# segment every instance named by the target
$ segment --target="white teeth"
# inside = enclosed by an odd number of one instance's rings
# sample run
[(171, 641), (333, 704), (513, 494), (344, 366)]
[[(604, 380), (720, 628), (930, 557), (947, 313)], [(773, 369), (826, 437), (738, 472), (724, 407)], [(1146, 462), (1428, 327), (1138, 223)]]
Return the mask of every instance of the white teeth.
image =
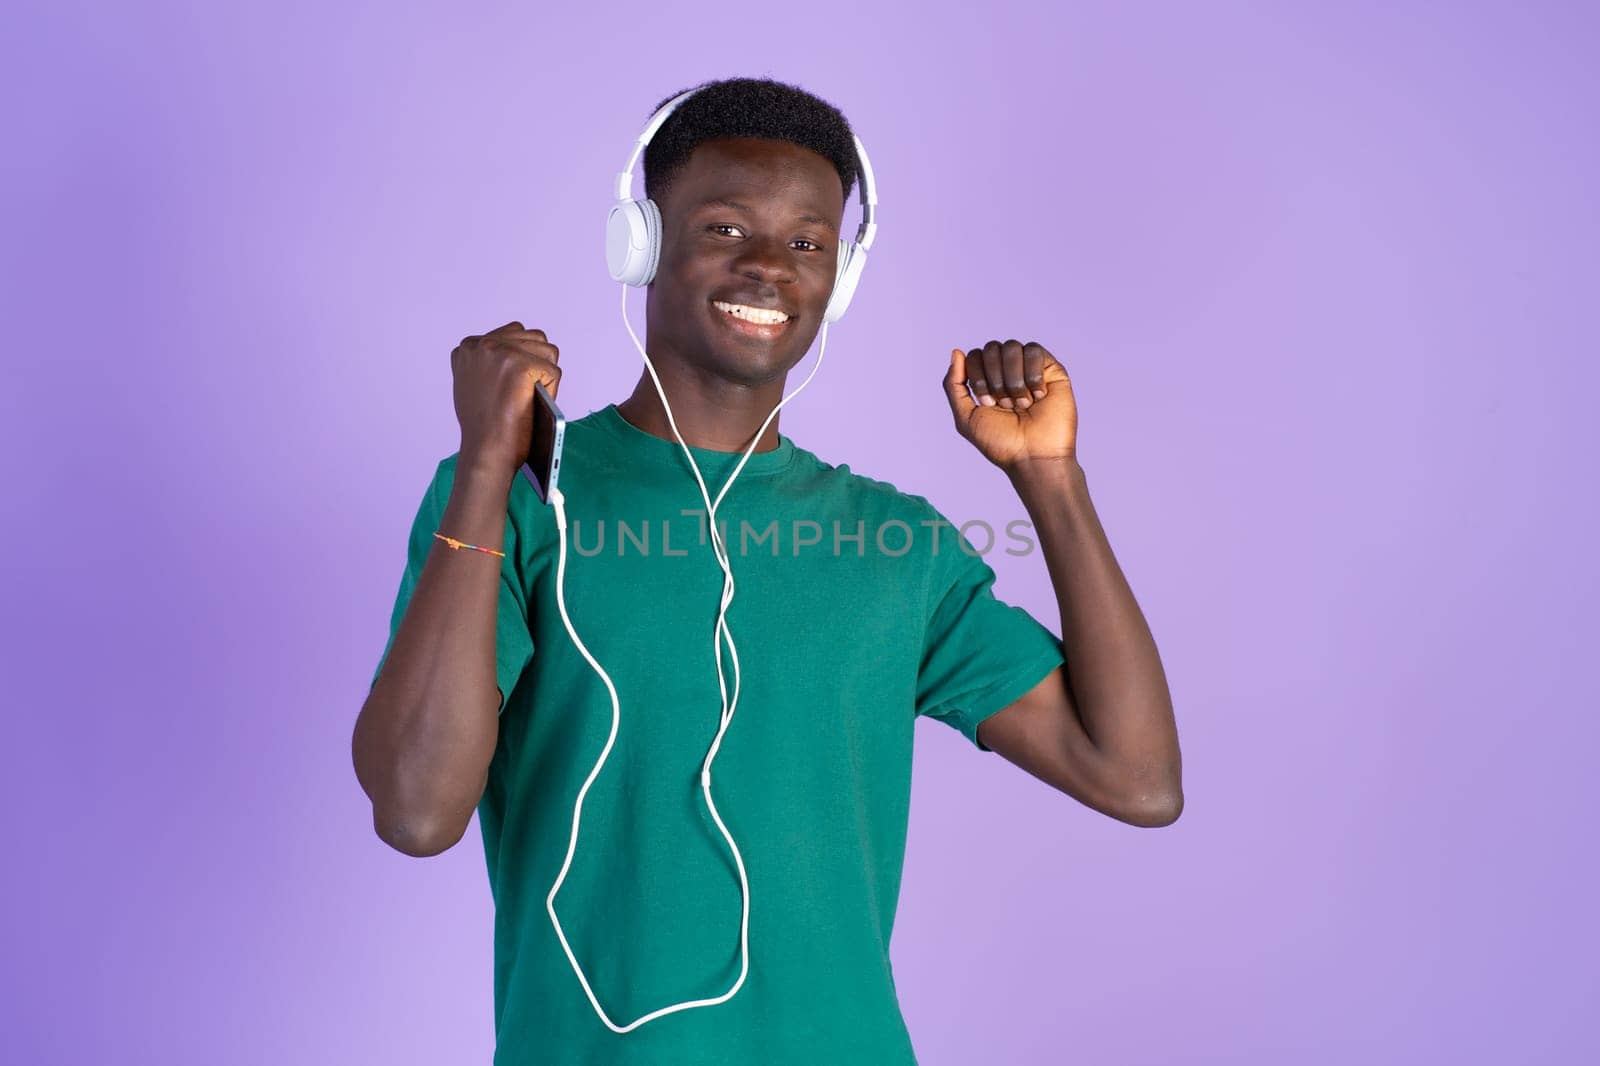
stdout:
[(713, 301), (714, 305), (719, 309), (736, 317), (754, 322), (766, 324), (774, 324), (786, 322), (789, 316), (779, 311), (757, 308), (718, 301)]

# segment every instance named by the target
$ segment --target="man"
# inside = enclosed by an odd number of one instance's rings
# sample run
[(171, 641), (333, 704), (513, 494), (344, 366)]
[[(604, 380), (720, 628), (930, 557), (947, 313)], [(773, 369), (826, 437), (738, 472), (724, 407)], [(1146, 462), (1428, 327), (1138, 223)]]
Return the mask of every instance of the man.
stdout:
[[(751, 903), (745, 930), (740, 874), (702, 796), (700, 771), (719, 726), (723, 695), (712, 638), (723, 583), (695, 482), (647, 374), (626, 399), (569, 423), (562, 467), (571, 552), (562, 590), (575, 629), (614, 682), (622, 712), (612, 751), (584, 801), (581, 836), (555, 903), (565, 935), (609, 1018), (624, 1020), (741, 985), (724, 1003), (675, 1011), (621, 1034), (602, 1024), (564, 953), (544, 904), (573, 839), (573, 802), (612, 731), (611, 697), (566, 632), (555, 606), (559, 547), (553, 514), (517, 472), (527, 453), (535, 382), (558, 391), (561, 353), (542, 331), (514, 322), (464, 341), (451, 355), (462, 448), (440, 463), (416, 517), (387, 645), (354, 733), (354, 758), (381, 839), (408, 855), (433, 855), (455, 844), (478, 811), (495, 903), (496, 1063), (914, 1063), (888, 953), (903, 861), (915, 717), (931, 715), (1086, 805), (1135, 826), (1170, 825), (1182, 808), (1179, 750), (1169, 695), (1153, 640), (1090, 503), (1076, 452), (1076, 410), (1068, 374), (1042, 345), (1004, 341), (952, 352), (941, 377), (958, 433), (1007, 474), (1036, 527), (1060, 609), (1062, 639), (992, 593), (993, 572), (928, 500), (825, 462), (769, 426), (716, 511), (737, 585), (726, 619), (738, 651), (738, 704), (715, 760), (714, 801), (741, 853)], [(812, 346), (835, 277), (837, 241), (858, 164), (845, 118), (814, 95), (763, 78), (706, 84), (663, 124), (645, 154), (646, 191), (662, 207), (662, 260), (647, 293), (647, 351), (713, 499), (785, 392), (786, 376)]]

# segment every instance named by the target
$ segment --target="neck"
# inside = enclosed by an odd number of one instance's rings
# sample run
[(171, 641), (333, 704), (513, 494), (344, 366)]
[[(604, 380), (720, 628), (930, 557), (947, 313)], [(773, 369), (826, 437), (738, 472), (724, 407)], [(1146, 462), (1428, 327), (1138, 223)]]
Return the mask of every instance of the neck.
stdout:
[[(758, 429), (784, 397), (784, 378), (753, 386), (730, 381), (689, 368), (674, 360), (652, 357), (672, 411), (673, 419), (687, 446), (726, 452), (744, 452)], [(642, 372), (631, 396), (615, 405), (624, 418), (637, 428), (670, 441), (677, 441), (648, 370)], [(757, 454), (778, 448), (781, 413), (773, 417), (754, 450)]]

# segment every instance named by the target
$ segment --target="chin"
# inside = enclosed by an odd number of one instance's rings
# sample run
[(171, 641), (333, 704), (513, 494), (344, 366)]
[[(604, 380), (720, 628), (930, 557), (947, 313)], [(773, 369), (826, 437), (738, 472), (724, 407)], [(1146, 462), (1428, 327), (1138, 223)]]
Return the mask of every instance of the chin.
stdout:
[(719, 377), (746, 387), (757, 388), (784, 377), (790, 368), (788, 363), (761, 361), (741, 356), (737, 353), (719, 353), (713, 369)]
[(786, 344), (778, 346), (729, 344), (726, 338), (715, 338), (705, 350), (712, 353), (715, 368), (721, 376), (748, 386), (759, 386), (784, 376), (803, 359), (806, 349), (802, 347), (796, 350), (794, 345)]

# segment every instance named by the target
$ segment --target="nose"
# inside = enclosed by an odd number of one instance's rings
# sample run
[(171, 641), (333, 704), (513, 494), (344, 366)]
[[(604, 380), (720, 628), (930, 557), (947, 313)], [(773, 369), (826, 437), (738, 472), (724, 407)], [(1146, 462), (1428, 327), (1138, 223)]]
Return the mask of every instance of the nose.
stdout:
[(793, 281), (798, 275), (791, 253), (781, 238), (768, 239), (754, 239), (747, 241), (735, 263), (735, 269), (743, 275), (758, 280), (769, 282)]

